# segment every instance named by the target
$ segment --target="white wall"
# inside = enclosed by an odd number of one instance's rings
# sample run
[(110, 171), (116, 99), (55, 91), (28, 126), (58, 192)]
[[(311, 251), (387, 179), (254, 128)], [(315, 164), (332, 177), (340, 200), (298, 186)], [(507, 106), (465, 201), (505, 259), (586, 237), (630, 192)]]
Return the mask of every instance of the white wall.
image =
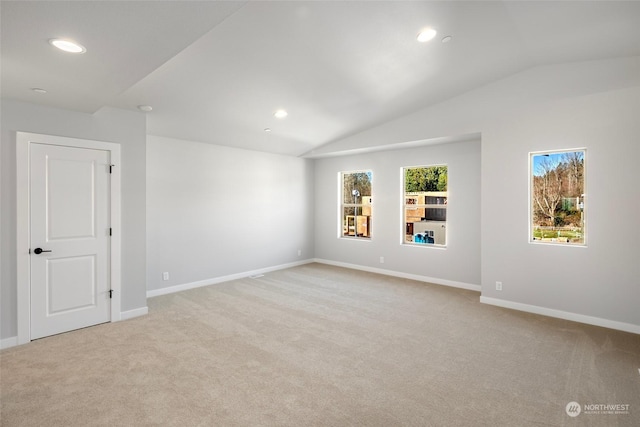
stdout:
[[(483, 297), (501, 299), (640, 326), (640, 190), (637, 167), (640, 156), (640, 119), (640, 87), (632, 89), (616, 90), (567, 98), (543, 105), (516, 120), (507, 120), (503, 125), (483, 134), (482, 230), (483, 234)], [(527, 160), (529, 151), (586, 147), (586, 199), (587, 247), (545, 246), (526, 243), (528, 214), (528, 187)], [(500, 280), (505, 285), (502, 292), (495, 291), (494, 282)]]
[[(632, 331), (640, 333), (640, 248), (640, 187), (638, 183), (637, 164), (640, 157), (640, 119), (640, 56), (587, 62), (552, 65), (531, 69), (412, 114), (318, 149), (315, 154), (337, 153), (365, 147), (480, 132), (482, 136), (481, 153), (481, 280), (483, 301)], [(587, 216), (588, 248), (533, 245), (528, 242), (528, 152), (533, 151), (578, 147), (587, 148)], [(317, 216), (329, 215), (322, 205), (334, 201), (335, 195), (325, 194), (317, 199)], [(369, 265), (369, 258), (352, 257), (354, 263)], [(441, 272), (444, 278), (456, 277), (456, 269)], [(369, 168), (372, 162), (364, 157), (357, 167)], [(495, 291), (495, 280), (504, 282), (504, 291)], [(459, 188), (452, 182), (449, 189), (453, 195)], [(387, 167), (393, 175), (398, 165), (392, 164)], [(458, 224), (451, 218), (449, 227), (452, 231)], [(327, 251), (319, 247), (319, 258)], [(318, 174), (323, 169), (321, 159)]]
[(0, 339), (6, 339), (17, 335), (16, 241), (16, 162), (15, 131), (21, 131), (120, 143), (122, 148), (122, 251), (122, 311), (131, 311), (146, 307), (146, 287), (145, 254), (146, 249), (145, 206), (145, 146), (146, 120), (144, 114), (109, 108), (105, 108), (92, 115), (74, 112), (3, 99), (1, 106), (2, 113), (1, 122), (1, 193), (0, 200), (1, 240), (0, 326)]
[[(480, 140), (372, 153), (316, 160), (315, 188), (316, 198), (316, 258), (329, 261), (388, 270), (399, 273), (455, 282), (460, 285), (480, 285)], [(447, 249), (428, 246), (402, 245), (401, 241), (404, 237), (404, 222), (402, 210), (403, 196), (401, 168), (409, 166), (444, 164), (448, 166), (449, 195), (447, 209)], [(373, 174), (372, 197), (372, 239), (338, 238), (339, 213), (339, 172), (358, 170), (371, 170)], [(379, 263), (380, 257), (384, 257), (384, 264)]]
[[(575, 314), (588, 321), (640, 332), (640, 260), (638, 219), (640, 211), (640, 190), (636, 170), (639, 157), (640, 57), (633, 57), (538, 67), (315, 150), (316, 154), (339, 153), (345, 150), (481, 132), (483, 140), (322, 159), (314, 161), (183, 141), (151, 137), (145, 142), (145, 118), (139, 113), (107, 108), (92, 116), (2, 99), (0, 169), (0, 339), (16, 335), (15, 202), (15, 130), (122, 143), (123, 213), (123, 311), (146, 307), (145, 288), (148, 273), (149, 290), (216, 278), (314, 257), (470, 284), (481, 283), (484, 301), (499, 302), (525, 309), (540, 308), (554, 315)], [(586, 147), (587, 153), (588, 248), (531, 245), (528, 241), (528, 151)], [(400, 247), (400, 166), (443, 162), (450, 164), (449, 245), (447, 249)], [(374, 169), (374, 238), (369, 242), (337, 240), (337, 174), (340, 170)], [(505, 283), (503, 292), (493, 290), (496, 279)], [(162, 282), (161, 272), (169, 271), (172, 279)]]
[[(194, 142), (149, 136), (147, 142), (147, 235), (148, 289), (152, 291), (164, 288), (189, 284), (305, 260), (313, 257), (313, 162), (309, 160)], [(169, 272), (170, 280), (162, 281), (162, 272)]]

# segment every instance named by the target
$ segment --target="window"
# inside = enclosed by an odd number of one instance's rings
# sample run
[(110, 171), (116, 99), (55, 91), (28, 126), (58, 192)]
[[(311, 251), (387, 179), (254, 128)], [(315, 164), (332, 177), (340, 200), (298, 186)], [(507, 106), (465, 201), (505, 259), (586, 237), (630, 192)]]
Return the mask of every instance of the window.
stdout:
[(530, 241), (537, 243), (552, 243), (570, 245), (585, 245), (585, 150), (565, 150), (530, 154)]
[(341, 209), (342, 237), (350, 237), (371, 238), (372, 200), (371, 194), (372, 186), (372, 171), (357, 171), (355, 172), (345, 172), (341, 173), (341, 185), (342, 189), (341, 202)]
[(448, 177), (447, 165), (434, 165), (436, 166), (408, 167), (403, 169), (404, 185), (404, 239), (402, 243), (412, 245), (423, 245), (446, 246), (446, 228), (448, 197), (447, 185)]

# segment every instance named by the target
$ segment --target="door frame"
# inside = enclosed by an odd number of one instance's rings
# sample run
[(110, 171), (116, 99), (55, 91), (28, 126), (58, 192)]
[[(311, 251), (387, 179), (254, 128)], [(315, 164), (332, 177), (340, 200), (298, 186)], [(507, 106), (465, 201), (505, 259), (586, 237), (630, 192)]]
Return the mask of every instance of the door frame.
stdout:
[(31, 304), (31, 283), (30, 270), (31, 266), (30, 241), (30, 153), (31, 143), (43, 144), (109, 151), (112, 165), (110, 192), (110, 212), (111, 226), (113, 231), (110, 242), (110, 287), (113, 291), (113, 296), (111, 300), (110, 322), (121, 321), (121, 179), (120, 144), (107, 142), (23, 132), (16, 132), (16, 221), (17, 295), (17, 345), (24, 344), (31, 341), (31, 322), (30, 318)]

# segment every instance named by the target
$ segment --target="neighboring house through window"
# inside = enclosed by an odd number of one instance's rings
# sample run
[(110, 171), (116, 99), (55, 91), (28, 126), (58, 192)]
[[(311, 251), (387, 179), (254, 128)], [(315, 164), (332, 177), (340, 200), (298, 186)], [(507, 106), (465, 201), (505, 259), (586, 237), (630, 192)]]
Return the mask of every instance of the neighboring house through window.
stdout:
[(341, 220), (342, 226), (341, 237), (365, 238), (369, 239), (371, 237), (372, 215), (372, 172), (367, 170), (362, 171), (344, 172), (340, 174), (342, 192), (341, 197)]
[(403, 243), (410, 245), (423, 245), (446, 246), (447, 229), (448, 183), (448, 169), (446, 165), (407, 167), (403, 169), (403, 176), (404, 204), (403, 208), (404, 236)]

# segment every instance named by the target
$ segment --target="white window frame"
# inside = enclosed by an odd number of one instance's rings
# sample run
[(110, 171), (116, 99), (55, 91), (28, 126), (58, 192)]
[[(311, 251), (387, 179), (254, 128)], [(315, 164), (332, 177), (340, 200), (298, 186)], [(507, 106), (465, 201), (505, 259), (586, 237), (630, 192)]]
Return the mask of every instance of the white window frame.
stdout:
[[(450, 166), (445, 163), (437, 163), (437, 164), (406, 166), (401, 167), (400, 171), (401, 179), (401, 211), (400, 215), (401, 221), (401, 237), (400, 244), (409, 247), (422, 247), (436, 249), (446, 249), (449, 243), (448, 228), (448, 214), (444, 224), (444, 244), (432, 243), (422, 243), (410, 242), (406, 240), (406, 230), (407, 226), (406, 211), (409, 206), (413, 206), (417, 209), (433, 208), (432, 204), (407, 203), (407, 198), (413, 198), (417, 200), (419, 196), (406, 192), (406, 170), (411, 169), (438, 167), (447, 167), (447, 188), (446, 195), (441, 196), (447, 198), (443, 204), (444, 208), (437, 204), (438, 209), (444, 209), (449, 210), (449, 178)], [(429, 235), (432, 239), (436, 237), (433, 229), (425, 230), (425, 234)]]
[[(338, 238), (344, 239), (366, 241), (372, 241), (371, 225), (374, 209), (372, 201), (373, 199), (373, 170), (369, 169), (342, 171), (338, 173), (338, 198)], [(360, 198), (360, 203), (344, 203), (344, 175), (363, 173), (371, 175), (371, 195), (369, 196), (358, 195)], [(357, 231), (357, 225), (358, 217), (366, 215), (354, 215), (354, 235), (345, 235), (345, 226), (344, 221), (345, 217), (344, 212), (345, 208), (356, 207), (361, 209), (361, 213), (365, 204), (362, 201), (362, 197), (371, 197), (371, 202), (369, 203), (370, 215), (368, 215), (371, 219), (366, 224), (368, 236), (358, 236)], [(347, 222), (347, 229), (349, 226)]]
[[(544, 246), (558, 246), (567, 247), (586, 248), (588, 240), (587, 201), (587, 193), (588, 189), (587, 178), (588, 167), (587, 166), (587, 149), (583, 147), (579, 148), (575, 148), (551, 150), (530, 152), (528, 158), (528, 242), (535, 245)], [(568, 153), (583, 152), (583, 186), (582, 193), (579, 197), (579, 204), (581, 211), (583, 243), (556, 241), (547, 241), (539, 240), (534, 238), (534, 203), (533, 199), (534, 173), (533, 161), (535, 156), (540, 156)]]

